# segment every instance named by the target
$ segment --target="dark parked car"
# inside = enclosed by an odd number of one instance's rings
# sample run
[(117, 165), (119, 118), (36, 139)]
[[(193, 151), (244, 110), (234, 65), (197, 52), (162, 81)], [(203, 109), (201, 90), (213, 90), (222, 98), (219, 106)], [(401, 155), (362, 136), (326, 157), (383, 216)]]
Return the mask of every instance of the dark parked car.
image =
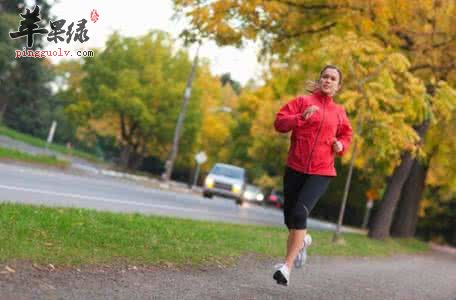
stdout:
[(245, 201), (254, 202), (259, 204), (263, 204), (264, 202), (264, 196), (260, 188), (256, 186), (249, 184), (247, 184), (244, 191), (243, 196), (242, 196)]
[(283, 208), (284, 200), (283, 191), (275, 189), (273, 189), (267, 198), (267, 203), (274, 206), (278, 208)]

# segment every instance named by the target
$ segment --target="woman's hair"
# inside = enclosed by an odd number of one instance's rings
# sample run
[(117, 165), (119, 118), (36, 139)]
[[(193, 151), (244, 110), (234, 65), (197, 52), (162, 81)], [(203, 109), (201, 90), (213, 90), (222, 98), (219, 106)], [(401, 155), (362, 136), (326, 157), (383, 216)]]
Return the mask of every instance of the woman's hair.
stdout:
[(319, 83), (318, 85), (319, 80), (323, 74), (325, 70), (330, 69), (334, 69), (338, 72), (339, 76), (339, 85), (343, 84), (342, 83), (342, 74), (338, 67), (333, 65), (326, 65), (320, 72), (320, 76), (318, 80), (307, 80), (306, 83), (306, 91), (313, 93), (315, 91), (319, 88)]

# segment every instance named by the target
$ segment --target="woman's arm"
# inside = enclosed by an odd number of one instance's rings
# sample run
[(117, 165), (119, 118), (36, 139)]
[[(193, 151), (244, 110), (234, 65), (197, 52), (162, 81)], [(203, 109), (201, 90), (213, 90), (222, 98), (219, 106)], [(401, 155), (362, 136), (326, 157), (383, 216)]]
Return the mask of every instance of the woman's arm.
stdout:
[(352, 128), (349, 120), (344, 109), (342, 109), (342, 113), (340, 115), (340, 122), (339, 127), (336, 134), (336, 139), (341, 142), (343, 146), (341, 151), (337, 153), (338, 155), (342, 156), (346, 151), (348, 149), (352, 139)]
[(288, 132), (296, 127), (298, 123), (298, 121), (301, 117), (302, 113), (300, 112), (301, 100), (299, 96), (289, 102), (281, 108), (277, 114), (276, 113), (276, 118), (274, 124), (275, 129), (279, 132), (284, 133)]

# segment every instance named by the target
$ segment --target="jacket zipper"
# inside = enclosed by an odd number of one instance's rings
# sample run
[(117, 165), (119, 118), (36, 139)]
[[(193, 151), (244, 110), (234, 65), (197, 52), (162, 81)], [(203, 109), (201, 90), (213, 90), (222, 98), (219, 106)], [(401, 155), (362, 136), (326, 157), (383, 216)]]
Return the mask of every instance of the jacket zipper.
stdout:
[(313, 146), (309, 156), (308, 163), (307, 171), (310, 172), (310, 165), (312, 156), (317, 143), (318, 139), (321, 129), (323, 123), (325, 119), (325, 114), (326, 102), (324, 102), (323, 113), (323, 117), (318, 129), (317, 135)]

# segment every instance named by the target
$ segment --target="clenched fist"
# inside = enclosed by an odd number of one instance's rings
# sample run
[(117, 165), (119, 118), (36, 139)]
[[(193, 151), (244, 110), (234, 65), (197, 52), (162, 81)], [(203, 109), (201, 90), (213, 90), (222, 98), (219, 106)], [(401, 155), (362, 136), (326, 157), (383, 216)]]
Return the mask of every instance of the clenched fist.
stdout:
[(311, 105), (304, 111), (301, 117), (302, 119), (306, 120), (312, 116), (313, 114), (314, 113), (319, 110), (318, 106), (314, 105)]
[(343, 144), (335, 138), (334, 138), (332, 146), (333, 150), (337, 153), (341, 152), (343, 149)]

